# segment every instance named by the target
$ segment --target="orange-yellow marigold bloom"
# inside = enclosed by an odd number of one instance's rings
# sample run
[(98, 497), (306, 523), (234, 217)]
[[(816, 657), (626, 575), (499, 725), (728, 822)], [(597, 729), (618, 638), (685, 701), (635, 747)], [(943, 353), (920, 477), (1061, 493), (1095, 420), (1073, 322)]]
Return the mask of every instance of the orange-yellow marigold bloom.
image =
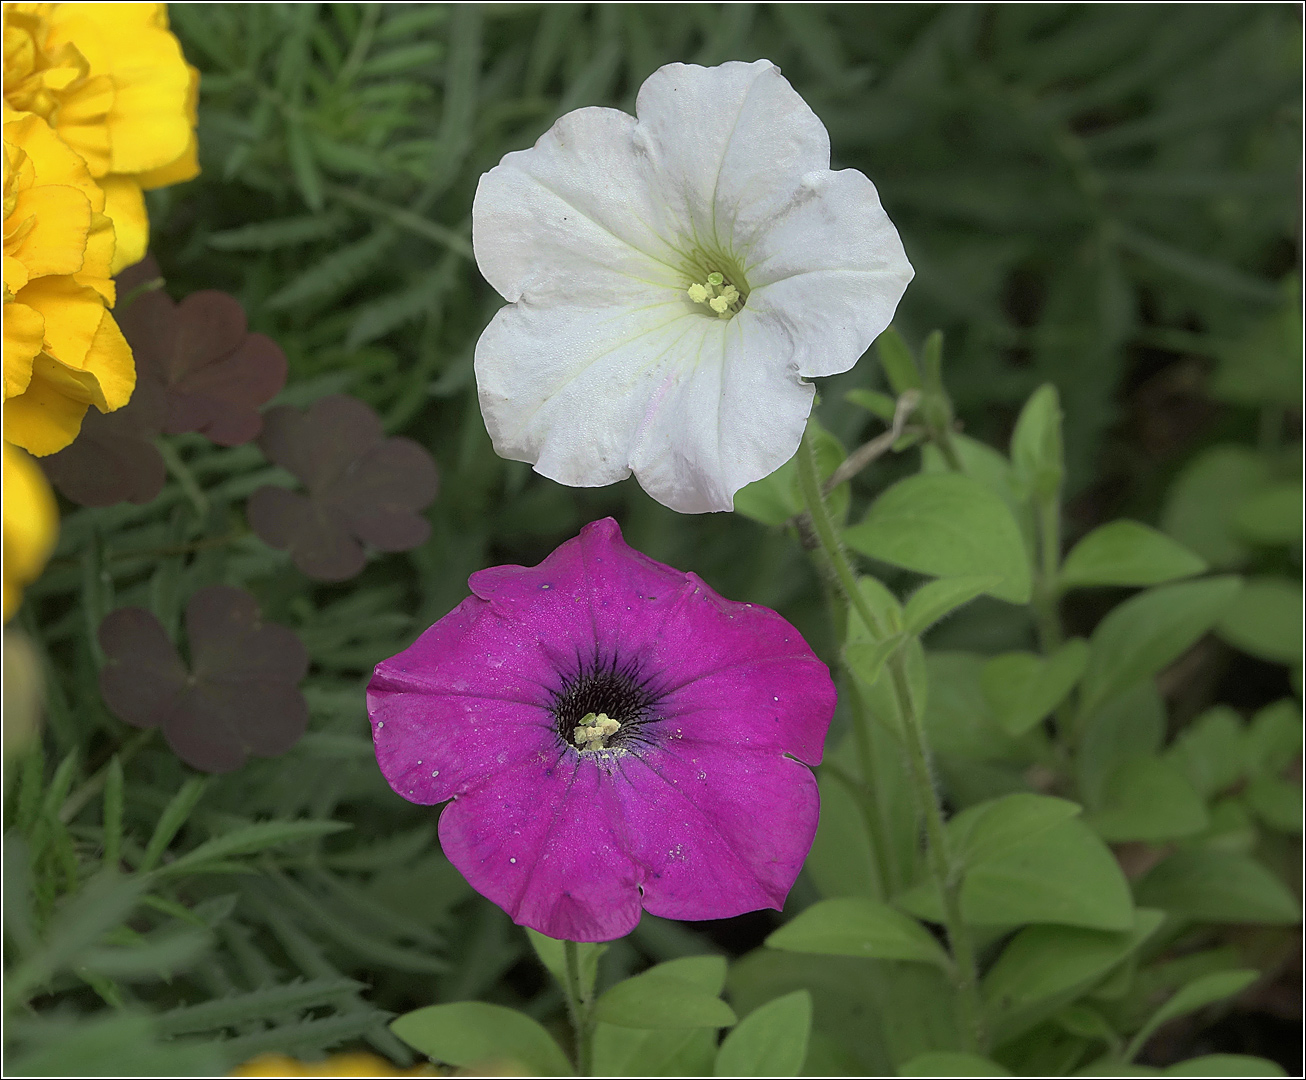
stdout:
[(58, 520), (55, 500), (43, 473), (30, 457), (6, 442), (3, 448), (3, 618), (7, 622), (20, 605), (23, 588), (38, 576), (47, 561), (57, 536)]
[(404, 1071), (376, 1055), (362, 1052), (347, 1052), (333, 1055), (319, 1062), (305, 1063), (282, 1054), (272, 1053), (263, 1054), (237, 1067), (230, 1076), (277, 1076), (281, 1077), (304, 1076), (405, 1076), (432, 1075), (433, 1071), (427, 1065)]
[(189, 179), (199, 173), (195, 132), (199, 72), (187, 64), (175, 36), (169, 32), (166, 5), (155, 3), (14, 3), (5, 5), (5, 96), (9, 106), (44, 117), (66, 143), (84, 159), (92, 176), (99, 180), (108, 200), (104, 211), (114, 224), (117, 242), (112, 268), (115, 272), (142, 259), (148, 243), (148, 223), (142, 191)]
[(105, 213), (106, 195), (91, 176), (83, 159), (69, 148), (40, 116), (6, 108), (4, 114), (4, 421), (6, 439), (39, 456), (56, 452), (71, 443), (90, 404), (106, 413), (128, 402), (136, 377), (131, 352), (105, 303), (114, 303), (114, 286), (110, 276), (114, 247), (114, 228)]

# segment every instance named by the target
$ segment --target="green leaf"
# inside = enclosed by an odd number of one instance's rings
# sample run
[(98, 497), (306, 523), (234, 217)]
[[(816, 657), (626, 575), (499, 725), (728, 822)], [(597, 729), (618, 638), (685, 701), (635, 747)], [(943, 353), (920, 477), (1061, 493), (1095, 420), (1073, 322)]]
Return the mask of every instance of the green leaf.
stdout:
[(1178, 850), (1147, 873), (1134, 887), (1139, 904), (1161, 908), (1178, 916), (1206, 922), (1293, 925), (1301, 919), (1298, 901), (1278, 878), (1251, 856), (1205, 848)]
[(1010, 455), (1016, 477), (1022, 489), (1045, 500), (1055, 497), (1061, 486), (1064, 475), (1064, 459), (1062, 441), (1062, 412), (1056, 387), (1051, 384), (1043, 384), (1031, 395), (1020, 413), (1011, 438)]
[(992, 596), (1018, 604), (1028, 603), (1030, 592), (1029, 569), (1019, 529), (1005, 502), (980, 482), (961, 474), (919, 474), (894, 484), (873, 503), (862, 522), (843, 531), (845, 543), (863, 555), (937, 577), (994, 576), (1001, 584), (988, 590)]
[[(567, 977), (564, 941), (551, 938), (530, 928), (525, 928), (527, 936), (538, 958), (564, 989), (567, 985)], [(598, 963), (609, 946), (601, 943), (578, 942), (576, 946), (579, 974), (583, 997), (591, 994), (597, 979)]]
[(399, 1017), (390, 1023), (390, 1030), (414, 1048), (436, 1061), (463, 1068), (509, 1059), (537, 1075), (550, 1076), (574, 1075), (574, 1071), (556, 1042), (539, 1023), (517, 1010), (477, 1001), (464, 1002), (424, 1007)]
[(1160, 842), (1197, 834), (1207, 828), (1209, 821), (1204, 802), (1179, 769), (1166, 758), (1150, 757), (1130, 757), (1108, 774), (1094, 809), (1088, 820), (1097, 833), (1108, 842), (1144, 841)]
[(954, 845), (956, 858), (966, 866), (972, 867), (991, 860), (1001, 859), (1048, 831), (1081, 814), (1081, 806), (1065, 799), (1026, 793), (1015, 793), (967, 808), (948, 822), (948, 830)]
[(892, 422), (895, 416), (897, 405), (895, 398), (883, 393), (866, 389), (857, 388), (846, 392), (843, 396), (845, 400), (866, 410), (888, 423)]
[(1253, 774), (1277, 774), (1290, 766), (1301, 753), (1303, 745), (1303, 732), (1301, 712), (1296, 702), (1290, 699), (1284, 699), (1260, 709), (1253, 718), (1246, 737), (1246, 766)]
[(714, 1076), (798, 1076), (806, 1058), (812, 1019), (812, 998), (807, 990), (798, 990), (778, 998), (749, 1013), (724, 1039), (716, 1057), (714, 1068)]
[(957, 1077), (980, 1076), (1010, 1076), (1015, 1075), (997, 1062), (972, 1053), (960, 1051), (930, 1051), (916, 1056), (899, 1067), (898, 1075), (906, 1077)]
[(1058, 578), (1058, 585), (1062, 590), (1092, 586), (1151, 586), (1204, 573), (1207, 568), (1205, 561), (1182, 545), (1148, 526), (1129, 520), (1118, 520), (1099, 526), (1078, 542), (1067, 556)]
[(1221, 1077), (1251, 1077), (1255, 1076), (1278, 1077), (1287, 1076), (1286, 1072), (1277, 1062), (1256, 1056), (1236, 1054), (1210, 1054), (1171, 1064), (1164, 1071), (1164, 1075), (1172, 1076)]
[(999, 1041), (1009, 1040), (1067, 1005), (1128, 957), (1159, 928), (1164, 919), (1161, 912), (1138, 908), (1131, 927), (1114, 932), (1048, 925), (1027, 927), (1011, 939), (982, 981), (982, 993)]
[(1264, 486), (1269, 476), (1269, 463), (1264, 456), (1242, 446), (1218, 445), (1198, 455), (1183, 469), (1170, 488), (1161, 520), (1164, 531), (1216, 567), (1234, 567), (1240, 565), (1249, 554), (1246, 544), (1235, 532), (1233, 518), (1243, 500), (1251, 493)]
[(599, 997), (595, 1004), (594, 1015), (597, 1020), (618, 1026), (644, 1029), (705, 1027), (716, 1028), (732, 1026), (736, 1021), (735, 1013), (713, 992), (703, 988), (700, 979), (689, 977), (688, 972), (709, 970), (720, 975), (720, 984), (724, 985), (726, 962), (723, 957), (690, 957), (666, 962), (616, 984)]
[(921, 385), (920, 374), (909, 347), (894, 327), (890, 326), (876, 339), (875, 346), (881, 365), (895, 394), (900, 395), (910, 389), (919, 389)]
[(72, 1021), (43, 1022), (22, 1052), (5, 1052), (5, 1072), (14, 1076), (103, 1076), (109, 1067), (119, 1076), (222, 1076), (232, 1066), (224, 1048), (213, 1042), (178, 1041), (160, 1042), (150, 1016), (127, 1013), (116, 1013)]
[(345, 227), (348, 219), (340, 213), (306, 215), (283, 219), (257, 222), (211, 234), (205, 240), (209, 246), (221, 251), (269, 251), (333, 237)]
[(1081, 638), (1072, 638), (1046, 659), (1024, 651), (1001, 654), (986, 662), (981, 677), (981, 684), (986, 702), (999, 725), (1012, 736), (1020, 736), (1042, 721), (1062, 702), (1083, 675), (1089, 656), (1089, 644)]
[(1100, 803), (1107, 778), (1124, 762), (1133, 757), (1157, 755), (1161, 752), (1166, 733), (1166, 708), (1154, 680), (1148, 679), (1109, 699), (1092, 713), (1082, 725), (1075, 765), (1079, 789), (1087, 805), (1094, 807)]
[(1014, 739), (1001, 729), (988, 709), (981, 686), (984, 658), (970, 653), (932, 650), (926, 660), (929, 695), (925, 712), (926, 729), (931, 746), (939, 755), (977, 761), (1024, 760), (1025, 755)]
[(851, 642), (845, 646), (845, 657), (850, 670), (868, 687), (876, 683), (887, 660), (910, 639), (908, 634), (895, 634), (875, 642)]
[(347, 823), (332, 821), (299, 820), (295, 821), (269, 821), (241, 827), (207, 841), (155, 871), (156, 875), (171, 876), (186, 872), (202, 872), (208, 863), (214, 863), (238, 855), (254, 854), (279, 845), (330, 835), (353, 827)]
[(1303, 508), (1301, 484), (1297, 481), (1274, 484), (1252, 494), (1239, 505), (1233, 517), (1233, 523), (1237, 533), (1252, 543), (1270, 545), (1300, 544), (1302, 538)]
[(980, 595), (1000, 586), (1000, 580), (994, 576), (979, 577), (958, 577), (942, 578), (926, 583), (909, 598), (904, 613), (904, 622), (908, 633), (920, 634), (944, 617)]
[(594, 1039), (594, 1076), (705, 1076), (710, 1074), (718, 1051), (716, 1030), (707, 1028), (642, 1030), (600, 1023), (596, 1027)]
[(251, 992), (212, 999), (155, 1015), (156, 1025), (160, 1034), (169, 1037), (210, 1031), (265, 1019), (283, 1012), (298, 1011), (329, 1004), (343, 996), (351, 995), (363, 989), (363, 984), (347, 978), (323, 978), (261, 988)]
[(1259, 970), (1246, 969), (1216, 972), (1196, 978), (1180, 989), (1156, 1011), (1133, 1037), (1125, 1053), (1127, 1059), (1136, 1056), (1154, 1032), (1164, 1023), (1239, 993), (1259, 978)]
[(1158, 672), (1188, 649), (1220, 619), (1243, 588), (1240, 578), (1230, 576), (1156, 587), (1136, 595), (1113, 609), (1099, 624), (1092, 635), (1090, 653), (1082, 688), (1081, 715), (1088, 714), (1109, 697)]
[(1217, 634), (1231, 645), (1253, 656), (1274, 662), (1289, 664), (1301, 663), (1302, 656), (1302, 589), (1300, 583), (1283, 578), (1265, 576), (1248, 579), (1242, 592), (1224, 613), (1217, 627)]
[(138, 870), (147, 873), (156, 866), (163, 853), (189, 817), (207, 786), (207, 778), (191, 778), (185, 782), (161, 813)]
[(793, 920), (770, 935), (765, 942), (768, 947), (787, 951), (930, 963), (947, 969), (950, 965), (948, 956), (931, 933), (915, 920), (884, 903), (866, 898), (840, 898), (821, 901), (805, 909)]
[[(734, 511), (769, 526), (781, 526), (805, 509), (799, 486), (796, 455), (769, 476), (745, 486), (734, 495)], [(842, 443), (813, 417), (808, 423), (808, 435), (814, 446), (820, 478), (824, 482), (830, 478), (847, 455)], [(846, 514), (850, 496), (847, 484), (842, 484), (827, 496), (827, 504), (835, 521), (842, 521)]]
[(1166, 752), (1166, 757), (1182, 771), (1199, 795), (1206, 799), (1233, 784), (1242, 776), (1246, 766), (1244, 727), (1238, 714), (1229, 706), (1215, 706), (1200, 715), (1178, 735), (1174, 743)]
[(321, 211), (323, 207), (323, 192), (322, 177), (315, 159), (308, 135), (301, 123), (295, 120), (287, 120), (286, 144), (291, 166), (297, 181), (300, 192), (309, 208), (315, 212)]
[(1278, 830), (1293, 833), (1301, 833), (1303, 823), (1303, 786), (1299, 783), (1294, 783), (1272, 775), (1252, 778), (1244, 792), (1244, 800), (1263, 822)]
[(1258, 321), (1244, 340), (1218, 348), (1219, 368), (1211, 381), (1210, 392), (1218, 399), (1239, 404), (1256, 406), (1271, 404), (1299, 406), (1302, 395), (1302, 318), (1299, 297), (1299, 283), (1295, 274), (1287, 277), (1279, 284), (1285, 301), (1276, 313)]
[(873, 863), (874, 857), (863, 808), (845, 782), (830, 769), (819, 770), (820, 814), (815, 838), (804, 866), (822, 896), (829, 897), (877, 895), (879, 874)]
[(980, 925), (1017, 925), (1021, 923), (1043, 922), (1110, 930), (1123, 930), (1134, 924), (1134, 913), (1127, 883), (1113, 855), (1080, 819), (1070, 818), (972, 866), (966, 873), (961, 892), (962, 910), (968, 921)]

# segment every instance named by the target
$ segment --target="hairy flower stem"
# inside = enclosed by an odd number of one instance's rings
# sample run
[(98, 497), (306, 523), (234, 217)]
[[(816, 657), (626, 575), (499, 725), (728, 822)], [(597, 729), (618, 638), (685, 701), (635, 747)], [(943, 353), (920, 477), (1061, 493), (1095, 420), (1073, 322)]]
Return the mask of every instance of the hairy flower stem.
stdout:
[[(952, 973), (962, 1015), (962, 1041), (968, 1049), (984, 1052), (987, 1042), (978, 984), (978, 969), (974, 947), (961, 915), (960, 898), (961, 875), (950, 853), (942, 810), (929, 766), (929, 747), (922, 720), (910, 692), (904, 656), (898, 649), (885, 664), (902, 723), (912, 776), (926, 821), (928, 867), (944, 905), (944, 923), (953, 960)], [(815, 452), (809, 438), (804, 434), (797, 460), (799, 484), (817, 539), (850, 603), (872, 636), (881, 640), (887, 633), (856, 584), (855, 574), (836, 535), (834, 524), (822, 497)]]
[(586, 989), (581, 974), (577, 943), (568, 940), (563, 943), (566, 969), (566, 979), (565, 990), (569, 1015), (575, 1036), (578, 1074), (582, 1076), (592, 1076), (593, 1056), (593, 1039), (595, 1024), (592, 1014), (593, 1006), (593, 987)]

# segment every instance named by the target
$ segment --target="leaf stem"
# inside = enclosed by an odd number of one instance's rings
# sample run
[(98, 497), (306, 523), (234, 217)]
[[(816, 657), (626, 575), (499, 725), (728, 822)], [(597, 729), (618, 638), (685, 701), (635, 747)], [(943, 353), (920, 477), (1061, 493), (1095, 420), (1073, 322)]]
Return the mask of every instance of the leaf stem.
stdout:
[(566, 977), (565, 989), (569, 1014), (575, 1035), (578, 1071), (581, 1076), (592, 1076), (594, 1021), (592, 1015), (592, 988), (587, 991), (581, 976), (577, 943), (566, 939), (564, 946)]
[[(962, 1012), (962, 1040), (967, 1049), (984, 1051), (987, 1041), (978, 984), (978, 969), (974, 947), (961, 915), (960, 896), (961, 875), (951, 856), (941, 808), (929, 765), (929, 749), (923, 723), (910, 692), (904, 654), (898, 649), (885, 664), (906, 736), (905, 740), (913, 778), (926, 821), (928, 867), (944, 904), (944, 923), (954, 963), (952, 975)], [(800, 487), (817, 538), (851, 604), (873, 637), (883, 638), (886, 632), (856, 584), (855, 574), (840, 543), (821, 492), (814, 448), (805, 432), (798, 452), (797, 469)]]
[(209, 501), (194, 474), (168, 439), (163, 437), (155, 438), (154, 443), (165, 463), (167, 470), (178, 482), (187, 496), (201, 521), (207, 517), (210, 507)]

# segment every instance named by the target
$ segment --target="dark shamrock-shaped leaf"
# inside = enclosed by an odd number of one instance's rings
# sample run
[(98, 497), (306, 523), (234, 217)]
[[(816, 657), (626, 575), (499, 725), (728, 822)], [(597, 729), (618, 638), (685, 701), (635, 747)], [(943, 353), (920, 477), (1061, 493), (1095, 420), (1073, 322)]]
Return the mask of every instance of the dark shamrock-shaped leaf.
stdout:
[(165, 433), (200, 432), (217, 444), (231, 446), (250, 441), (262, 427), (259, 407), (276, 394), (286, 382), (287, 364), (283, 351), (262, 333), (248, 333), (245, 312), (236, 298), (214, 290), (199, 291), (176, 303), (165, 292), (156, 289), (142, 292), (118, 318), (125, 337), (132, 346), (138, 369), (138, 384), (143, 377), (157, 380), (162, 385), (165, 403), (164, 429)]
[(140, 377), (129, 403), (114, 412), (103, 414), (94, 409), (88, 410), (77, 438), (64, 450), (39, 460), (50, 479), (68, 499), (83, 506), (94, 507), (108, 506), (125, 500), (140, 504), (151, 502), (163, 488), (166, 478), (165, 464), (151, 439), (161, 431), (164, 414), (164, 398), (162, 385), (150, 379)]
[(308, 707), (297, 686), (307, 672), (308, 656), (300, 639), (286, 627), (262, 622), (254, 598), (242, 590), (221, 585), (199, 589), (186, 605), (185, 622), (191, 660), (189, 670), (155, 616), (140, 607), (113, 610), (100, 624), (98, 637), (107, 660), (99, 679), (101, 693), (110, 710), (134, 727), (160, 727), (169, 746), (184, 762), (201, 771), (220, 773), (239, 768), (250, 754), (267, 757), (284, 753), (303, 735), (308, 723)]
[(379, 418), (365, 403), (343, 394), (319, 399), (305, 414), (286, 406), (268, 411), (259, 444), (269, 459), (291, 471), (308, 488), (307, 495), (271, 486), (256, 491), (246, 504), (250, 527), (271, 546), (290, 550), (295, 565), (308, 576), (325, 581), (341, 581), (358, 573), (365, 563), (364, 543), (382, 551), (405, 551), (421, 545), (429, 534), (429, 524), (419, 513), (435, 496), (438, 482), (434, 460), (417, 442), (401, 437), (386, 438)]

